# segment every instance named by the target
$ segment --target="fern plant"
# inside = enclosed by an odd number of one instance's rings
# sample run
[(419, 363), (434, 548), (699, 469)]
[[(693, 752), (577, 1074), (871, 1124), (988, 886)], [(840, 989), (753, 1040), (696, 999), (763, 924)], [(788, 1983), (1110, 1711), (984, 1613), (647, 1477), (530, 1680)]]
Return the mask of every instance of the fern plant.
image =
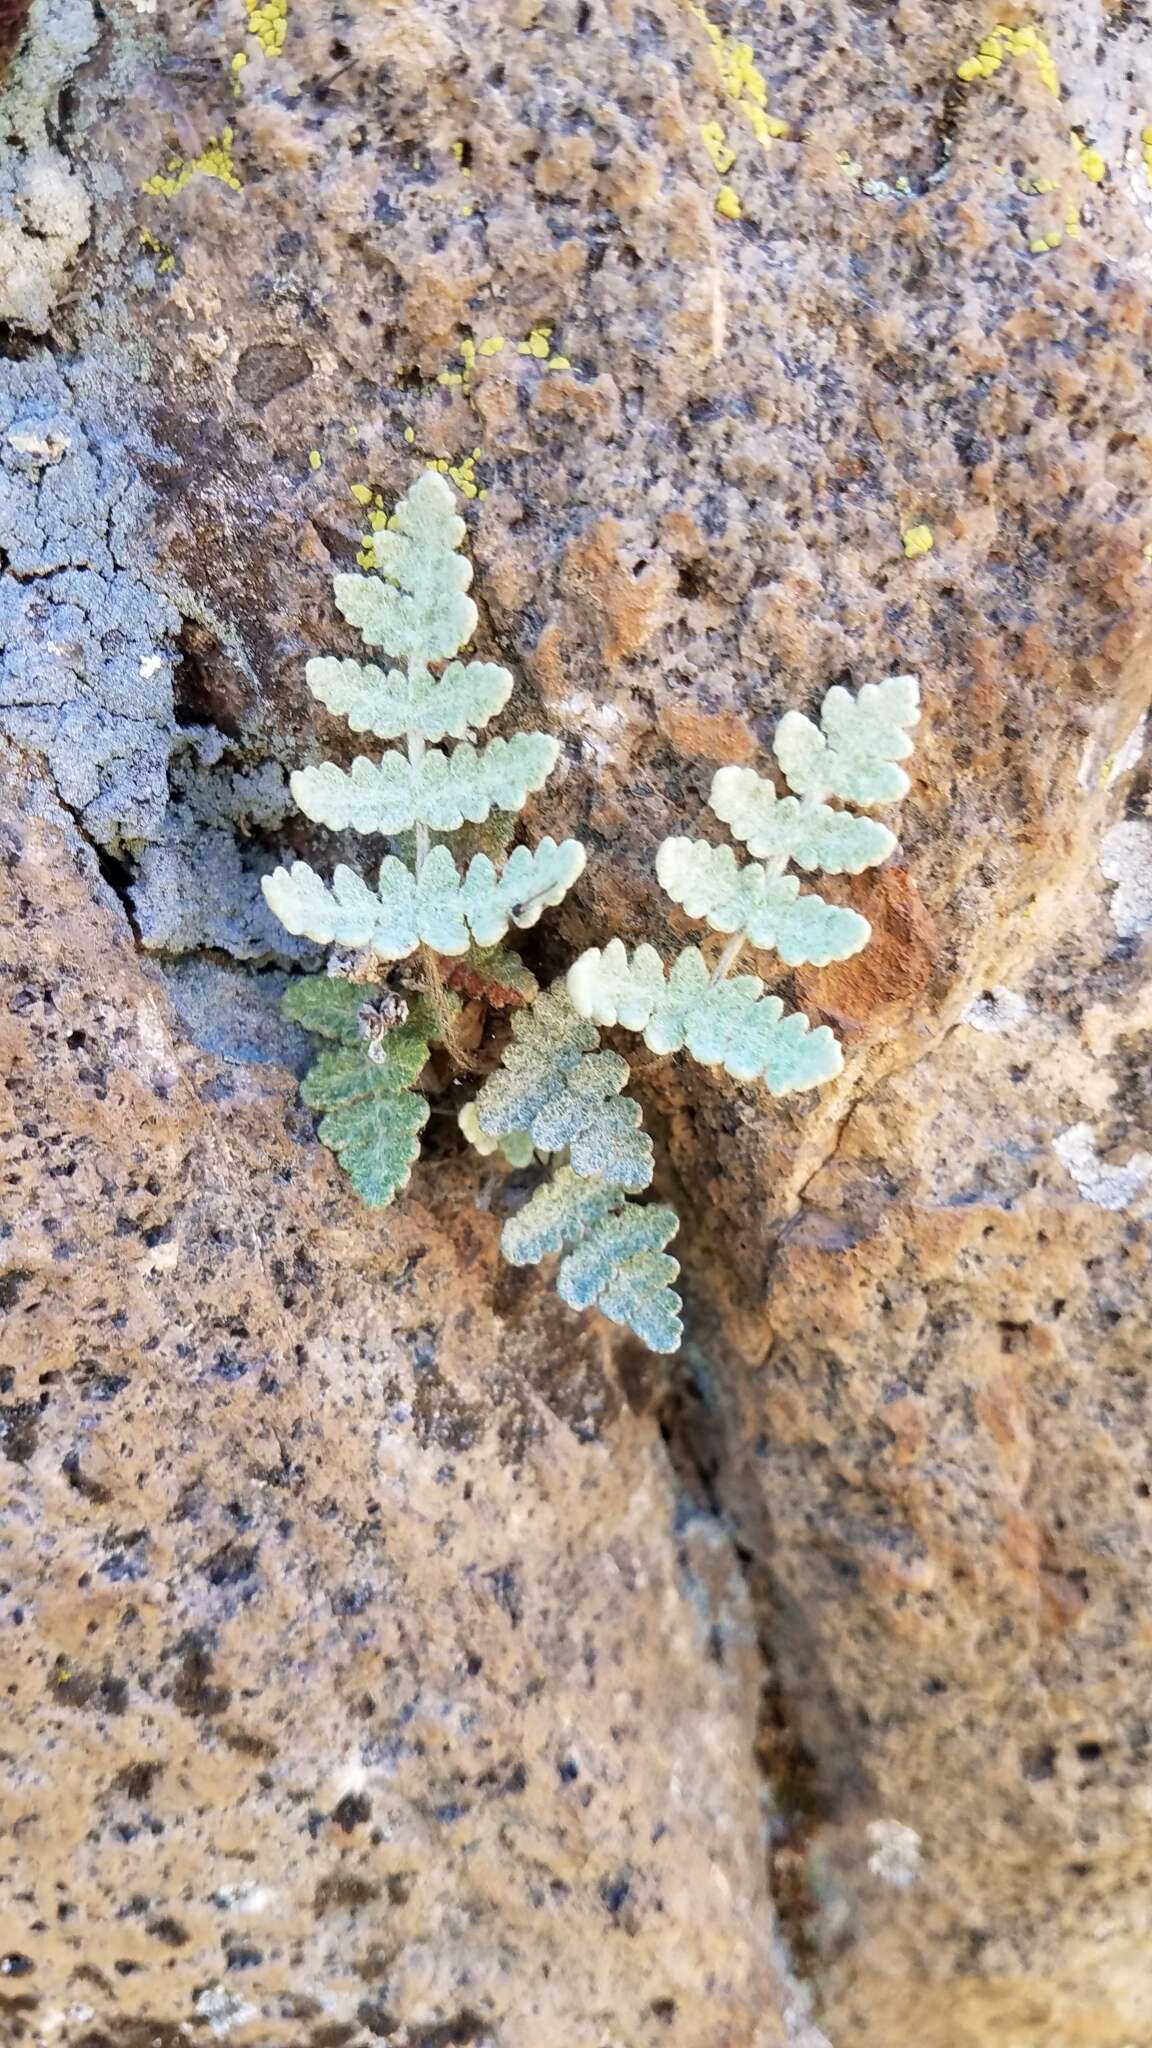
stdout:
[[(445, 963), (466, 963), (481, 985), (500, 984), (521, 1002), (537, 987), (527, 969), (499, 946), (511, 926), (526, 929), (562, 898), (583, 869), (586, 854), (578, 841), (543, 838), (535, 848), (517, 846), (499, 866), (481, 850), (462, 868), (440, 835), (518, 811), (556, 766), (559, 744), (544, 733), (526, 732), (478, 746), (472, 736), (505, 707), (513, 679), (502, 665), (455, 659), (474, 634), (478, 613), (469, 595), (472, 567), (458, 551), (466, 530), (442, 475), (429, 470), (414, 483), (374, 542), (379, 575), (340, 574), (333, 580), (336, 604), (371, 649), (382, 649), (399, 667), (326, 656), (308, 661), (306, 675), (313, 695), (357, 732), (404, 744), (375, 760), (360, 754), (347, 771), (330, 762), (296, 771), (289, 781), (296, 803), (311, 820), (334, 829), (401, 840), (402, 851), (387, 852), (369, 880), (349, 864), (336, 864), (330, 884), (304, 861), (276, 869), (262, 884), (267, 903), (289, 932), (333, 947), (328, 976), (296, 980), (285, 995), (285, 1014), (336, 1044), (320, 1055), (301, 1086), (305, 1102), (322, 1113), (318, 1135), (334, 1150), (366, 1204), (383, 1207), (407, 1183), (429, 1109), (416, 1084), (434, 1043), (453, 1047), (457, 999), (445, 984)], [(410, 961), (402, 991), (389, 986), (393, 969)]]
[(834, 1077), (842, 1067), (841, 1045), (827, 1025), (812, 1029), (803, 1012), (788, 1012), (755, 974), (731, 974), (744, 947), (776, 951), (787, 965), (823, 965), (848, 958), (865, 947), (872, 929), (863, 915), (802, 890), (788, 866), (835, 875), (859, 873), (887, 858), (897, 841), (885, 824), (835, 806), (849, 802), (865, 811), (900, 800), (910, 787), (902, 762), (913, 752), (908, 730), (919, 718), (918, 682), (912, 675), (897, 675), (863, 687), (855, 697), (838, 685), (824, 696), (820, 726), (794, 710), (783, 715), (774, 735), (774, 755), (791, 793), (782, 797), (773, 782), (747, 767), (723, 766), (713, 778), (709, 807), (755, 858), (741, 864), (730, 846), (671, 836), (657, 850), (656, 875), (674, 904), (728, 938), (713, 968), (696, 946), (683, 949), (668, 969), (654, 946), (641, 943), (630, 956), (620, 937), (585, 952), (568, 971), (567, 989), (575, 1011), (596, 1024), (639, 1031), (653, 1052), (686, 1051), (702, 1064), (718, 1066), (740, 1081), (762, 1081), (774, 1096), (812, 1088)]

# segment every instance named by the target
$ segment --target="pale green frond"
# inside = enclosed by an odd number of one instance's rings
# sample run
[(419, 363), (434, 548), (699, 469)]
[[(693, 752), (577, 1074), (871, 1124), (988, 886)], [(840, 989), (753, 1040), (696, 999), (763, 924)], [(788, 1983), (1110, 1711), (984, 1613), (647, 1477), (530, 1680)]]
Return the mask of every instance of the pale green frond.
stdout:
[(863, 687), (855, 698), (838, 684), (829, 690), (822, 704), (820, 730), (800, 712), (788, 711), (775, 729), (774, 751), (792, 790), (799, 796), (819, 799), (832, 795), (867, 807), (897, 801), (905, 795), (910, 785), (908, 776), (898, 764), (914, 750), (907, 729), (919, 719), (919, 690), (916, 676), (898, 675)]
[(515, 1132), (502, 1139), (491, 1137), (480, 1128), (475, 1102), (467, 1102), (459, 1112), (457, 1121), (462, 1134), (483, 1158), (499, 1153), (507, 1164), (515, 1168), (523, 1168), (532, 1162), (537, 1153), (529, 1133)]
[(629, 1077), (626, 1063), (613, 1054), (598, 1052), (596, 1028), (577, 1015), (562, 984), (546, 991), (532, 1008), (514, 1013), (512, 1041), (505, 1050), (502, 1066), (484, 1083), (475, 1101), (481, 1129), (497, 1138), (515, 1130), (530, 1131), (535, 1146), (551, 1152), (568, 1145), (575, 1170), (582, 1175), (601, 1174), (634, 1191), (652, 1180), (652, 1144), (641, 1128), (638, 1106), (616, 1098)]
[(374, 535), (374, 548), (380, 576), (339, 575), (334, 581), (335, 600), (342, 613), (360, 632), (366, 643), (419, 666), (453, 656), (474, 634), (477, 616), (475, 606), (467, 594), (472, 578), (471, 564), (456, 552), (465, 537), (465, 523), (457, 516), (452, 491), (438, 471), (424, 471), (398, 503), (388, 525)]
[(764, 949), (775, 948), (787, 965), (810, 964), (821, 965), (851, 956), (867, 943), (871, 927), (856, 911), (828, 904), (820, 896), (801, 896), (797, 877), (772, 873), (760, 863), (739, 864), (732, 848), (674, 837), (661, 844), (656, 861), (657, 875), (669, 896), (693, 916), (703, 918), (714, 929), (725, 933), (744, 932), (752, 945)]
[[(697, 948), (685, 948), (658, 987), (648, 959), (638, 980), (648, 1018), (642, 1026), (645, 1042), (656, 1054), (670, 1054), (684, 1049), (701, 1064), (719, 1066), (741, 1081), (763, 1080), (771, 1093), (782, 1094), (812, 1087), (840, 1072), (842, 1060), (839, 1044), (827, 1026), (812, 1030), (801, 1012), (784, 1015), (781, 999), (765, 993), (762, 981), (755, 975), (735, 975), (713, 984), (707, 963)], [(581, 1000), (596, 1000), (601, 962), (595, 960), (585, 973), (586, 954), (574, 967)], [(602, 1009), (611, 1007), (611, 989), (628, 988), (628, 956), (614, 955)], [(654, 955), (651, 947), (636, 950)]]
[(654, 1352), (675, 1352), (681, 1339), (680, 1301), (669, 1285), (679, 1273), (678, 1263), (661, 1249), (675, 1233), (679, 1223), (673, 1211), (663, 1206), (644, 1207), (629, 1200), (618, 1186), (578, 1175), (570, 1166), (560, 1166), (533, 1195), (522, 1211), (505, 1224), (501, 1240), (503, 1254), (515, 1265), (535, 1264), (572, 1246), (559, 1269), (556, 1289), (568, 1305), (582, 1309), (595, 1305), (612, 1320), (628, 1327)]
[(732, 765), (720, 768), (713, 779), (709, 801), (713, 811), (755, 857), (791, 859), (805, 871), (856, 874), (885, 860), (897, 844), (894, 834), (877, 821), (794, 796), (779, 797), (772, 783), (750, 768)]
[(463, 885), (462, 906), (478, 945), (493, 945), (506, 932), (510, 921), (522, 929), (534, 925), (545, 908), (558, 904), (583, 870), (586, 859), (585, 848), (574, 840), (557, 843), (547, 835), (534, 849), (524, 846), (515, 848), (500, 872), (484, 853), (475, 855), (469, 864)]
[(509, 739), (496, 739), (479, 749), (467, 742), (446, 753), (429, 748), (416, 763), (396, 751), (388, 753), (377, 763), (358, 755), (348, 773), (329, 762), (293, 773), (289, 781), (294, 799), (307, 816), (336, 830), (352, 829), (362, 834), (395, 835), (421, 823), (436, 831), (456, 831), (466, 819), (479, 824), (495, 809), (518, 812), (529, 793), (541, 787), (556, 764), (560, 743), (543, 733), (517, 733)]
[(322, 1052), (301, 1085), (301, 1097), (309, 1107), (323, 1112), (318, 1128), (319, 1138), (335, 1153), (367, 1206), (385, 1207), (409, 1178), (411, 1166), (419, 1153), (419, 1133), (430, 1114), (425, 1099), (411, 1090), (429, 1054), (427, 1034), (410, 1023), (372, 1044), (347, 1044)]
[(626, 1199), (622, 1191), (599, 1180), (578, 1176), (570, 1166), (562, 1165), (535, 1191), (523, 1208), (505, 1223), (500, 1242), (505, 1257), (513, 1265), (534, 1265), (547, 1256), (562, 1252), (566, 1246), (579, 1244), (588, 1229), (620, 1208)]
[(262, 891), (270, 909), (291, 934), (353, 948), (365, 948), (373, 941), (380, 910), (378, 899), (356, 871), (342, 864), (335, 868), (331, 890), (305, 862), (295, 862), (290, 869), (278, 866), (271, 875), (262, 878)]
[(447, 737), (461, 737), (470, 729), (481, 729), (502, 709), (511, 692), (513, 679), (507, 668), (486, 662), (449, 663), (438, 681), (418, 671), (413, 678), (394, 668), (386, 672), (375, 665), (334, 657), (317, 657), (308, 661), (305, 674), (313, 695), (333, 712), (346, 718), (353, 732), (371, 732), (382, 739), (395, 740), (413, 731), (431, 743)]
[(577, 1013), (604, 1027), (618, 1025), (633, 1031), (643, 1031), (665, 990), (665, 970), (659, 954), (650, 944), (640, 944), (630, 960), (623, 942), (618, 936), (609, 941), (604, 949), (592, 948), (584, 952), (567, 972), (566, 987)]

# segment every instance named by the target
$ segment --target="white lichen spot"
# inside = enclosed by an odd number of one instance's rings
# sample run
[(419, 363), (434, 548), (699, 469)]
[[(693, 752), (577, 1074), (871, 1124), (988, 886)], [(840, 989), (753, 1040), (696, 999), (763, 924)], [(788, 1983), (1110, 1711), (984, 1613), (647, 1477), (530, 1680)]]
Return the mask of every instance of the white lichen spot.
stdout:
[(1152, 1154), (1139, 1150), (1121, 1165), (1099, 1158), (1094, 1131), (1088, 1123), (1080, 1123), (1058, 1134), (1053, 1141), (1053, 1149), (1074, 1180), (1082, 1198), (1110, 1211), (1119, 1211), (1126, 1208), (1140, 1196), (1152, 1178)]
[(258, 2017), (257, 2008), (244, 2002), (218, 1982), (199, 1991), (193, 2001), (193, 2007), (198, 2019), (206, 2023), (210, 2032), (217, 2038), (225, 2038), (234, 2028)]
[(1100, 852), (1100, 868), (1106, 879), (1117, 884), (1110, 905), (1111, 920), (1122, 937), (1136, 937), (1152, 929), (1152, 823), (1136, 819), (1119, 822), (1105, 835)]
[(868, 1860), (869, 1871), (887, 1884), (904, 1890), (918, 1880), (921, 1867), (921, 1839), (916, 1831), (890, 1818), (882, 1818), (868, 1824), (867, 1836), (872, 1848)]
[(161, 656), (153, 655), (142, 659), (139, 665), (138, 673), (142, 679), (149, 679), (159, 671), (164, 664)]
[(960, 1021), (974, 1029), (986, 1033), (1004, 1033), (1019, 1029), (1029, 1014), (1029, 1005), (1022, 996), (1004, 986), (996, 986), (972, 1002), (964, 1012)]

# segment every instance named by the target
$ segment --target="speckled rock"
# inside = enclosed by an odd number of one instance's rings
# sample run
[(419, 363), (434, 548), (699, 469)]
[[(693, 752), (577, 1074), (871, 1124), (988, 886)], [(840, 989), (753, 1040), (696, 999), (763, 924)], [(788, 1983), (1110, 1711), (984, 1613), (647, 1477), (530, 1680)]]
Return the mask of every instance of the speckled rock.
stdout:
[[(676, 1369), (644, 1365), (494, 1257), (501, 1189), (437, 1142), (393, 1218), (365, 1223), (249, 1022), (207, 1017), (184, 963), (142, 964), (118, 909), (28, 782), (12, 852), (20, 933), (18, 1209), (4, 1242), (20, 1381), (6, 1438), (25, 1585), (16, 1685), (22, 1868), (6, 1999), (25, 2038), (128, 2048), (216, 2033), (270, 2044), (759, 2042), (801, 2030), (806, 1996), (836, 2048), (1124, 2048), (1152, 2030), (1147, 1790), (1149, 1037), (1147, 760), (1138, 726), (1149, 697), (1152, 195), (1140, 133), (1152, 120), (1152, 31), (1137, 7), (1040, 0), (1016, 46), (995, 8), (556, 0), (313, 11), (290, 3), (282, 50), (273, 6), (248, 38), (223, 6), (113, 11), (69, 93), (66, 149), (91, 198), (90, 233), (51, 320), (57, 357), (112, 357), (151, 439), (150, 576), (183, 617), (173, 716), (216, 740), (234, 782), (348, 745), (304, 690), (306, 654), (351, 648), (328, 599), (365, 523), (353, 483), (390, 499), (434, 459), (469, 493), (482, 652), (501, 655), (565, 749), (541, 824), (587, 840), (587, 875), (532, 948), (544, 973), (607, 933), (672, 941), (650, 861), (667, 830), (695, 828), (717, 762), (761, 760), (781, 710), (901, 668), (920, 672), (925, 711), (897, 859), (843, 892), (874, 921), (873, 946), (848, 964), (775, 982), (845, 1039), (843, 1079), (795, 1109), (645, 1052), (633, 1064), (682, 1229), (690, 1344)], [(250, 903), (219, 904), (301, 827), (216, 806), (205, 873), (170, 753), (168, 811), (106, 876), (160, 949), (263, 954)], [(595, 1759), (560, 1778), (577, 1728)]]

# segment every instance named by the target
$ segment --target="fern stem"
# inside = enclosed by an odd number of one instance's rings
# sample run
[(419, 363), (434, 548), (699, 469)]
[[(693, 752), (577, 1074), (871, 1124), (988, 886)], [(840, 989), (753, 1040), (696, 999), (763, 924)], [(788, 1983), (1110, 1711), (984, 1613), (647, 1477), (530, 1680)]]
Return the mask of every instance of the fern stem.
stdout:
[(728, 940), (718, 960), (710, 978), (709, 987), (713, 987), (726, 978), (737, 960), (746, 942), (746, 934), (743, 929), (733, 934)]
[[(415, 824), (415, 873), (418, 878), (430, 848), (430, 837), (427, 825), (418, 818)], [(425, 741), (423, 735), (409, 730), (406, 736), (408, 758), (414, 770), (418, 768), (423, 760), (425, 752)]]

